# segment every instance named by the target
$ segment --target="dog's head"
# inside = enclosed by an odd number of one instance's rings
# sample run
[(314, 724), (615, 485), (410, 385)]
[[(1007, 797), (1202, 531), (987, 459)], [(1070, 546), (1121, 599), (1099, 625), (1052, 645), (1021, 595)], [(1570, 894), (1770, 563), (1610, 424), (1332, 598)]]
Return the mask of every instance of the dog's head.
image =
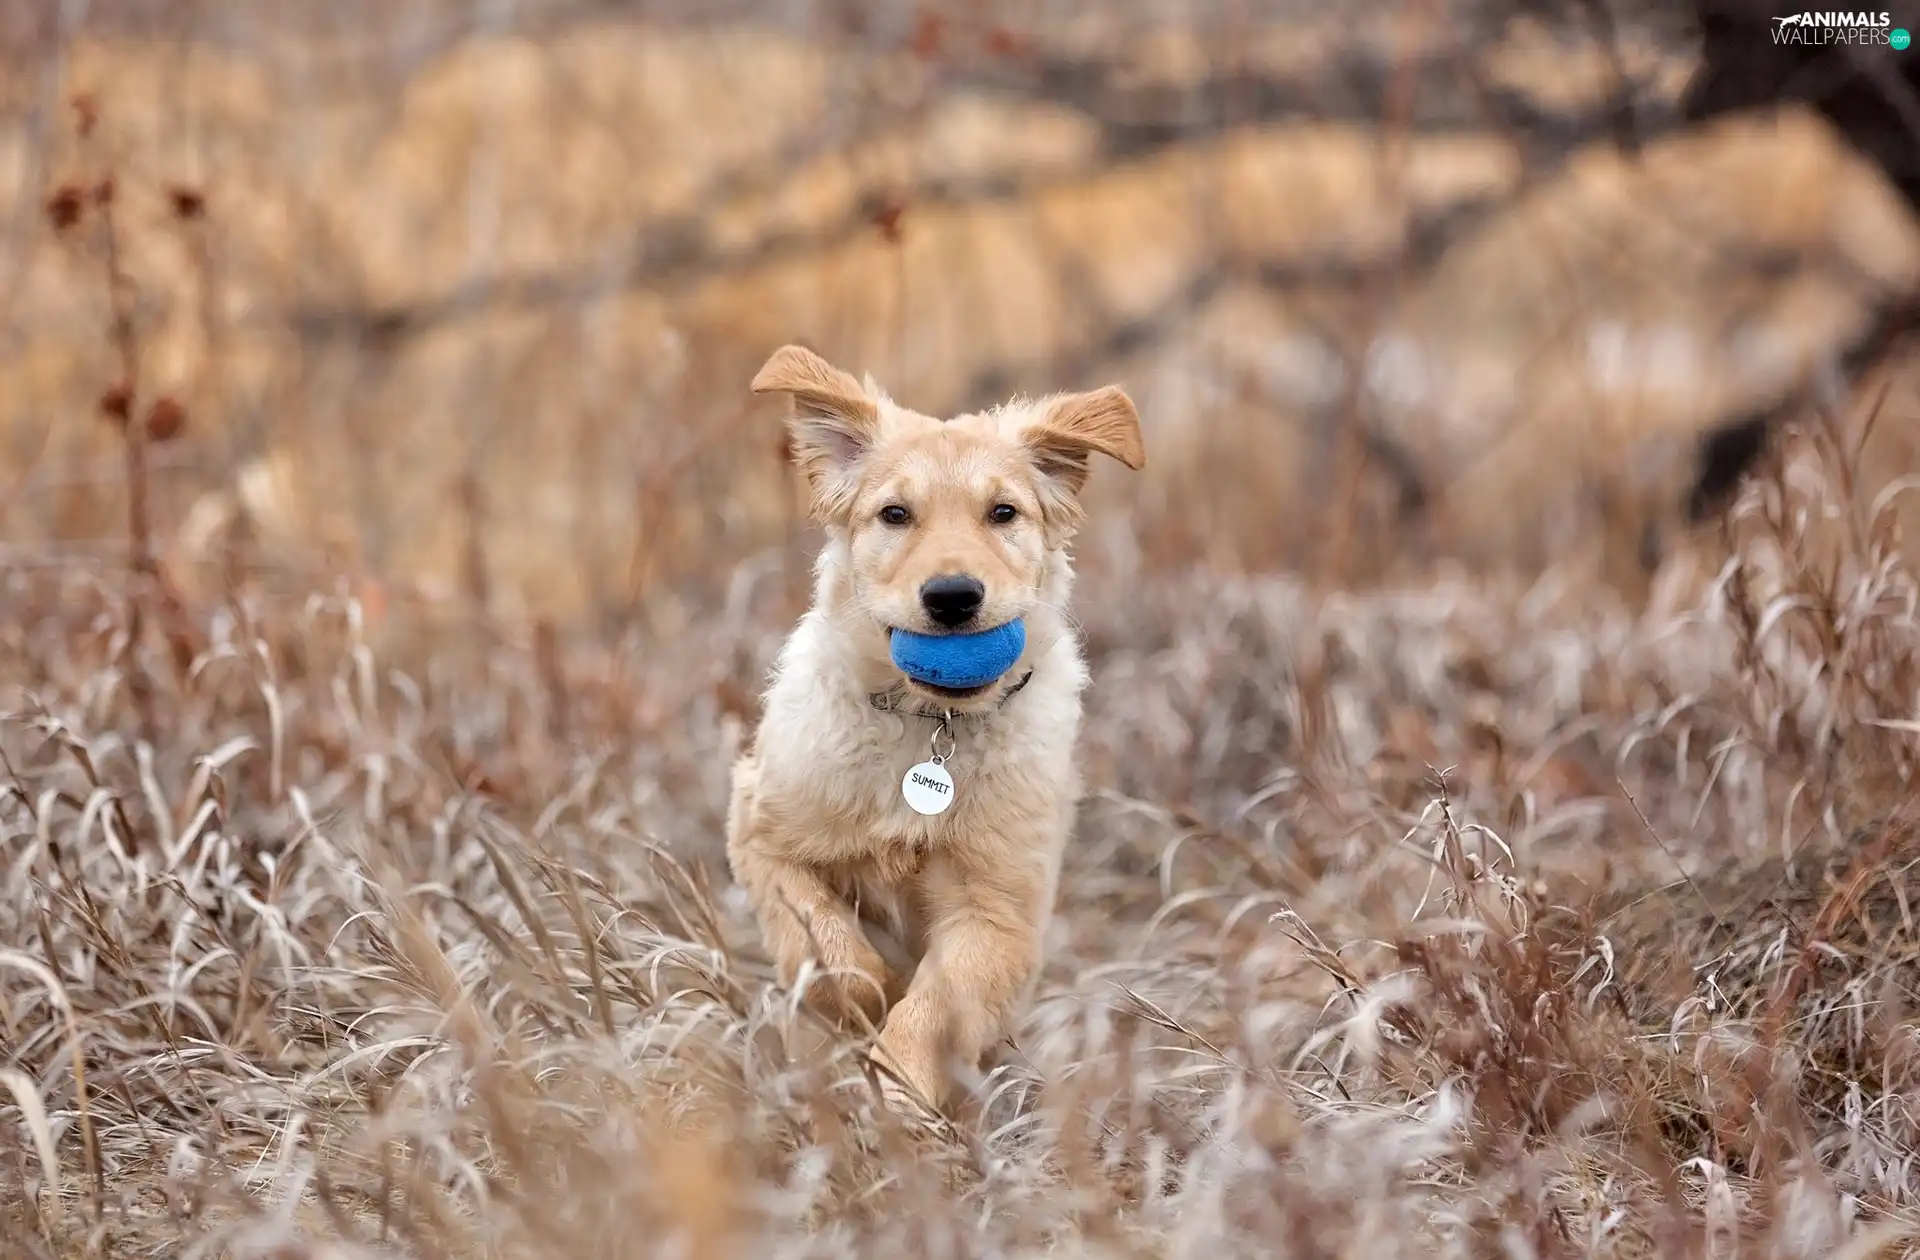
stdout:
[(1083, 520), (1079, 498), (1093, 453), (1104, 454), (1137, 471), (1146, 461), (1139, 420), (1130, 398), (1118, 387), (1011, 402), (989, 411), (942, 420), (900, 407), (869, 381), (863, 383), (800, 346), (788, 345), (775, 352), (752, 380), (754, 393), (785, 392), (794, 400), (789, 423), (794, 457), (809, 483), (812, 515), (845, 548), (848, 604), (870, 621), (876, 643), (893, 627), (927, 634), (974, 632), (1057, 607), (1065, 592), (1064, 550)]

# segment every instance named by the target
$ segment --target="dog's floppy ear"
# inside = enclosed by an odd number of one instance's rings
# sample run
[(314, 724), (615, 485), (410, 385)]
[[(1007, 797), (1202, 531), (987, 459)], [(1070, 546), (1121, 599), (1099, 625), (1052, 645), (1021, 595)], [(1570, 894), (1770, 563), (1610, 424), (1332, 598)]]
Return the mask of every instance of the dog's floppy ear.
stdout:
[(1044, 402), (1038, 418), (1026, 426), (1022, 435), (1035, 468), (1052, 492), (1046, 496), (1048, 515), (1069, 526), (1079, 523), (1078, 497), (1090, 473), (1089, 462), (1092, 453), (1105, 454), (1136, 472), (1145, 467), (1146, 457), (1138, 413), (1129, 396), (1119, 387), (1111, 385), (1099, 389), (1061, 396)]
[(793, 408), (788, 422), (796, 461), (810, 484), (815, 514), (825, 520), (847, 508), (856, 482), (850, 473), (875, 440), (880, 415), (875, 401), (859, 381), (803, 346), (788, 344), (775, 351), (751, 380), (753, 393), (787, 392), (793, 399)]

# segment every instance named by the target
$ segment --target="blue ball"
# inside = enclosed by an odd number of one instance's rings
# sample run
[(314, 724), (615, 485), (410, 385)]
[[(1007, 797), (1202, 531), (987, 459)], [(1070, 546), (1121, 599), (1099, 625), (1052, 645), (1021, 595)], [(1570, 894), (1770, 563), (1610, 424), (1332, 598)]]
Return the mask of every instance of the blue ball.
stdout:
[(891, 656), (894, 664), (910, 677), (922, 683), (952, 689), (967, 689), (990, 684), (1011, 669), (1024, 650), (1026, 639), (1023, 620), (1016, 619), (988, 630), (965, 634), (929, 635), (897, 629), (891, 630)]

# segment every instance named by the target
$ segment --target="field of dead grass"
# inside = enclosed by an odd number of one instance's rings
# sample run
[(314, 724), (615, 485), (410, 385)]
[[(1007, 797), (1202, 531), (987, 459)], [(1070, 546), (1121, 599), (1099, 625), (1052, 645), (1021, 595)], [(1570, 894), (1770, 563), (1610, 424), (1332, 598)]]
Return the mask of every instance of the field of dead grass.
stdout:
[[(1860, 304), (1920, 277), (1920, 228), (1816, 125), (1790, 115), (1536, 171), (1479, 131), (1388, 152), (1358, 123), (1268, 122), (1114, 159), (1088, 115), (918, 86), (925, 50), (887, 60), (758, 28), (674, 35), (610, 27), (396, 45), (404, 90), (363, 86), (365, 46), (77, 43), (71, 60), (0, 91), (59, 104), (0, 141), (6, 201), (0, 655), (0, 1253), (27, 1257), (468, 1258), (813, 1256), (1880, 1257), (1920, 1254), (1919, 588), (1901, 487), (1920, 425), (1910, 361), (1895, 353), (1831, 415), (1808, 415), (1727, 516), (1626, 582), (1594, 551), (1632, 552), (1641, 521), (1596, 507), (1586, 469), (1652, 514), (1678, 503), (1687, 442), (1711, 413), (1762, 398), (1853, 328)], [(856, 1041), (817, 1026), (774, 986), (721, 857), (726, 769), (806, 586), (808, 556), (770, 410), (745, 397), (753, 355), (797, 335), (933, 408), (1015, 382), (1129, 384), (1149, 424), (1150, 475), (1098, 479), (1077, 607), (1092, 662), (1085, 799), (1039, 998), (962, 1114), (930, 1133), (877, 1112)], [(1327, 427), (1372, 380), (1381, 423), (1443, 487), (1438, 524), (1322, 566), (1365, 501), (1330, 483)], [(1489, 74), (1548, 98), (1581, 90), (1577, 64), (1524, 28), (1489, 53)], [(1518, 193), (1386, 302), (1377, 271), (1434, 219)], [(182, 435), (133, 445), (97, 414), (133, 346), (133, 419), (174, 397)], [(1126, 82), (1191, 77), (1207, 52), (1166, 31), (1143, 42)], [(1314, 63), (1319, 26), (1246, 39), (1243, 58)], [(677, 222), (677, 252), (715, 270), (673, 271), (644, 242)], [(1110, 335), (1206, 279), (1150, 337)], [(97, 92), (98, 130), (78, 136), (66, 92)], [(108, 233), (135, 281), (107, 284)]]
[(1087, 733), (1091, 785), (1040, 1000), (950, 1131), (909, 1133), (874, 1111), (855, 1042), (814, 1027), (774, 987), (719, 857), (724, 767), (786, 614), (777, 587), (742, 571), (733, 603), (693, 635), (610, 656), (555, 643), (441, 639), (373, 651), (353, 601), (243, 602), (216, 610), (192, 655), (128, 633), (130, 587), (82, 573), (11, 575), (5, 592), (0, 983), (9, 1100), (0, 1114), (0, 1232), (11, 1255), (42, 1256), (1240, 1255), (1895, 1256), (1920, 1226), (1914, 775), (1919, 588), (1858, 510), (1853, 545), (1828, 572), (1800, 563), (1808, 517), (1845, 498), (1811, 434), (1794, 461), (1741, 505), (1742, 560), (1681, 614), (1637, 614), (1599, 587), (1509, 589), (1452, 581), (1353, 595), (1277, 577), (1090, 584), (1082, 605), (1096, 676)]

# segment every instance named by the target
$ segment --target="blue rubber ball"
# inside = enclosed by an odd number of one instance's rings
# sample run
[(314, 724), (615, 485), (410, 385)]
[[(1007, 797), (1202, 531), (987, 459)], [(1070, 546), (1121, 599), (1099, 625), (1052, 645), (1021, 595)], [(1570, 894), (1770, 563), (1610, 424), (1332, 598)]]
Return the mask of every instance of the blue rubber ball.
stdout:
[(981, 687), (1001, 677), (1013, 666), (1024, 650), (1026, 639), (1023, 620), (1017, 619), (988, 630), (965, 634), (928, 635), (897, 629), (891, 630), (891, 658), (907, 676), (925, 684), (954, 689)]

